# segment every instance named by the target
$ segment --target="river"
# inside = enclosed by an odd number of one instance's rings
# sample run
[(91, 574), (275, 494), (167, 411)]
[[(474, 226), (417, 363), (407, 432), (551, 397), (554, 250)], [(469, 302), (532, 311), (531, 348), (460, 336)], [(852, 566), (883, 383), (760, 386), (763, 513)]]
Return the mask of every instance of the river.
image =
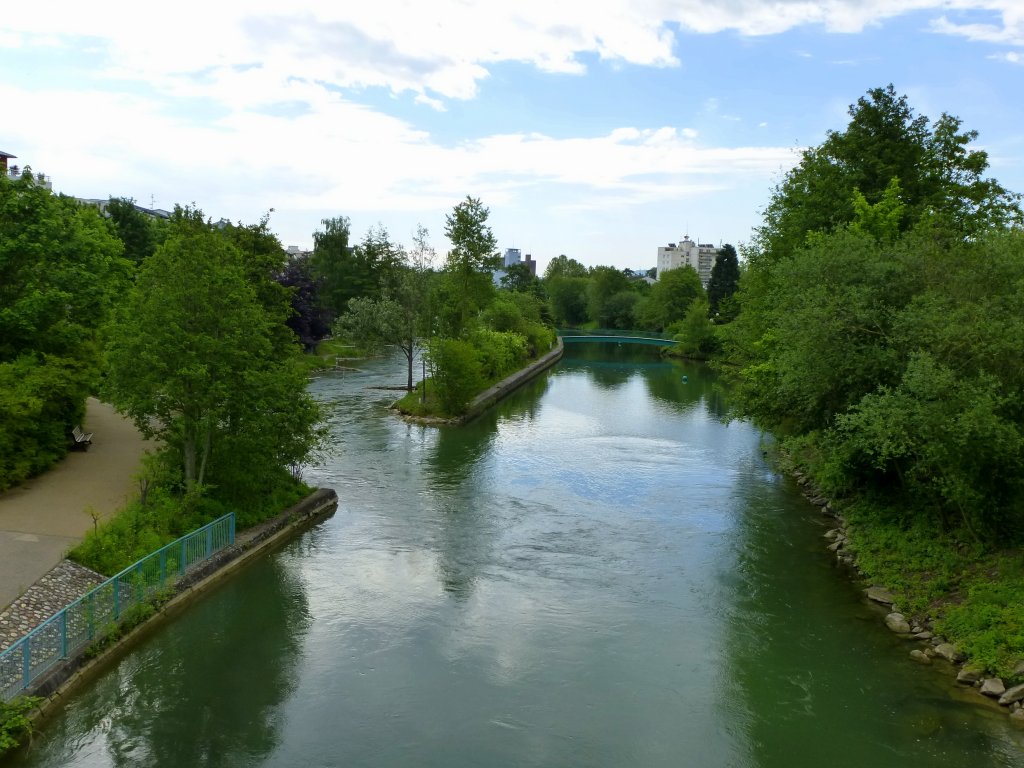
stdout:
[(13, 762), (27, 766), (693, 766), (700, 768), (1021, 766), (1024, 762), (1024, 739), (1001, 712), (962, 702), (947, 677), (909, 661), (909, 648), (883, 628), (879, 614), (835, 568), (822, 538), (827, 522), (764, 457), (764, 436), (744, 422), (729, 422), (712, 374), (700, 364), (663, 363), (651, 347), (579, 344), (568, 347), (564, 361), (464, 428), (408, 426), (385, 408), (395, 394), (376, 387), (401, 383), (401, 359), (370, 361), (361, 372), (323, 376), (310, 386), (328, 408), (337, 449), (329, 461), (307, 470), (309, 484), (333, 486), (341, 499), (336, 515), (238, 574), (143, 642), (70, 700)]

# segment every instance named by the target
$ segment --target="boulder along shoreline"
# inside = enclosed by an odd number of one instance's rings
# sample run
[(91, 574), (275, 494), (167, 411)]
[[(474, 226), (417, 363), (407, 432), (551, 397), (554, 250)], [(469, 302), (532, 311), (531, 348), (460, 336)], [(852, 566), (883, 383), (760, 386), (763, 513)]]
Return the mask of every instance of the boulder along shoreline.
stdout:
[[(828, 550), (835, 554), (837, 564), (850, 570), (852, 578), (867, 584), (862, 591), (866, 600), (878, 606), (881, 610), (885, 624), (891, 631), (915, 647), (909, 653), (910, 659), (921, 665), (932, 666), (935, 659), (944, 660), (955, 674), (955, 681), (966, 690), (974, 690), (979, 697), (977, 704), (993, 704), (1006, 709), (1011, 720), (1024, 727), (1024, 682), (1009, 686), (1002, 678), (985, 675), (985, 670), (970, 663), (958, 648), (936, 632), (929, 617), (907, 616), (899, 610), (897, 599), (884, 586), (868, 584), (866, 576), (860, 568), (853, 552), (847, 548), (848, 541), (846, 520), (833, 503), (818, 490), (808, 476), (798, 469), (788, 473), (795, 479), (806, 499), (821, 510), (822, 514), (835, 523), (824, 534)], [(1020, 681), (1024, 676), (1024, 661), (1020, 661), (1008, 679)]]

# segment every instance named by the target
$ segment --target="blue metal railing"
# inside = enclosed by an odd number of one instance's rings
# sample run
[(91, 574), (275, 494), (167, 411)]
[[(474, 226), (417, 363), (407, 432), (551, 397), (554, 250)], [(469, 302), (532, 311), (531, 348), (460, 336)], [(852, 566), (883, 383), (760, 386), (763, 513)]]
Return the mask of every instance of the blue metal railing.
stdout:
[(640, 330), (602, 329), (586, 329), (560, 328), (555, 332), (564, 338), (593, 337), (605, 338), (610, 337), (627, 337), (639, 339), (659, 339), (674, 343), (674, 337), (669, 333)]
[(96, 587), (45, 621), (0, 654), (0, 700), (8, 701), (20, 694), (58, 663), (76, 654), (118, 622), (126, 610), (144, 602), (155, 593), (174, 583), (196, 565), (208, 559), (218, 551), (234, 543), (235, 535), (235, 515), (229, 513), (148, 555)]

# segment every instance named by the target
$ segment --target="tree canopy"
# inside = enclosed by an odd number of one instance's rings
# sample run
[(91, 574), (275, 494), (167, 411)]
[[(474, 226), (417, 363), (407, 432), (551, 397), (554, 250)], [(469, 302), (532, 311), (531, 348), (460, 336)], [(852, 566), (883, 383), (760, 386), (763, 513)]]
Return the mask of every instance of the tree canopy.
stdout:
[(83, 417), (86, 397), (96, 381), (100, 363), (100, 347), (97, 332), (128, 280), (129, 264), (122, 258), (123, 246), (94, 207), (81, 205), (69, 197), (54, 195), (28, 173), (16, 180), (0, 174), (0, 425), (0, 490), (40, 472), (66, 453), (71, 428)]
[(229, 236), (210, 227), (197, 210), (177, 209), (166, 240), (145, 263), (109, 331), (107, 388), (113, 404), (131, 417), (144, 434), (158, 437), (178, 456), (186, 492), (197, 496), (211, 481), (227, 492), (253, 489), (261, 479), (303, 459), (316, 444), (317, 409), (306, 393), (304, 379), (290, 358), (293, 349), (276, 344), (277, 327), (287, 307), (268, 308), (260, 299), (260, 285), (253, 281), (251, 263)]
[(903, 233), (925, 218), (936, 217), (960, 236), (969, 236), (1012, 223), (1021, 223), (1020, 197), (983, 175), (989, 166), (986, 152), (968, 147), (977, 137), (976, 131), (963, 131), (960, 119), (944, 113), (932, 127), (925, 116), (916, 114), (905, 96), (898, 96), (891, 85), (872, 89), (849, 108), (850, 121), (845, 131), (830, 131), (822, 144), (803, 151), (800, 162), (775, 189), (756, 237), (754, 258), (782, 259), (804, 244), (808, 232), (828, 232), (853, 220), (855, 191), (869, 204), (878, 204), (894, 179), (898, 181), (905, 210), (898, 224)]
[(1023, 342), (1024, 235), (1020, 229), (1019, 197), (982, 175), (988, 163), (984, 153), (966, 148), (976, 135), (945, 114), (933, 127), (890, 88), (872, 90), (851, 108), (851, 123), (844, 132), (831, 132), (821, 146), (810, 149), (773, 196), (737, 296), (742, 311), (729, 330), (730, 357), (739, 364), (734, 399), (739, 411), (782, 436), (787, 446), (809, 460), (823, 488), (832, 492), (879, 489), (901, 499), (901, 514), (962, 527), (978, 538), (1024, 537), (1024, 508), (1019, 480), (1024, 459), (1024, 414), (1019, 405), (1023, 385), (1019, 355)]

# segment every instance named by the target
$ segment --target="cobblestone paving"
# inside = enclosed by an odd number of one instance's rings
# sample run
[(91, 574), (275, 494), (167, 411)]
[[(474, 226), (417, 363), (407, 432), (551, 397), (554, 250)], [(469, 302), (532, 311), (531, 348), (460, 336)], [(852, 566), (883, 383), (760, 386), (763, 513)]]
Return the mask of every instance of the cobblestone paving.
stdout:
[(105, 580), (103, 576), (85, 567), (67, 560), (62, 560), (0, 614), (0, 651), (8, 647), (41, 623)]

